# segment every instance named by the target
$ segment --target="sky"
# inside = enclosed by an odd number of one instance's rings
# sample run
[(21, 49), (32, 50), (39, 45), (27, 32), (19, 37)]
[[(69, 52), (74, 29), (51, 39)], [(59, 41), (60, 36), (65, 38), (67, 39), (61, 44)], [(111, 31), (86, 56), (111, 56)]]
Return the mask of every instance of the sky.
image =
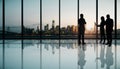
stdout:
[[(24, 0), (24, 24), (26, 27), (35, 28), (39, 25), (40, 19), (40, 0)], [(5, 16), (6, 24), (4, 25), (9, 26), (20, 27), (21, 23), (21, 0), (5, 0)], [(62, 27), (66, 27), (68, 25), (77, 25), (77, 0), (61, 0), (61, 25)], [(49, 24), (49, 25), (51, 28), (52, 20), (55, 20), (55, 25), (58, 25), (59, 23), (59, 0), (43, 0), (42, 3), (42, 19), (43, 27), (45, 26), (43, 25)], [(78, 13), (83, 13), (87, 23), (86, 25), (89, 30), (92, 28), (93, 28), (93, 26), (96, 20), (96, 0), (80, 0), (80, 12)], [(99, 24), (100, 22), (100, 17), (103, 16), (106, 18), (106, 14), (110, 14), (111, 18), (115, 19), (114, 18), (114, 0), (99, 0), (99, 13), (98, 11), (99, 17)], [(0, 27), (2, 27), (2, 0), (0, 0)], [(118, 18), (117, 16), (118, 20), (119, 21), (117, 21), (119, 25), (118, 24), (118, 28), (120, 28), (120, 12), (119, 14), (120, 10), (119, 8), (120, 6), (120, 0), (118, 0)]]

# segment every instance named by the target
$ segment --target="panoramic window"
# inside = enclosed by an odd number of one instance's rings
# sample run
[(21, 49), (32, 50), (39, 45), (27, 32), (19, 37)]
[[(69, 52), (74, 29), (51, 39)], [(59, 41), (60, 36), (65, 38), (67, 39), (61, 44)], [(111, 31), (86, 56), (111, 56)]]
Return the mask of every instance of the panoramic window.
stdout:
[(2, 0), (0, 0), (0, 38), (2, 38), (2, 27), (3, 29), (2, 24)]
[(85, 38), (95, 38), (96, 36), (96, 25), (95, 27), (96, 19), (96, 0), (79, 0), (79, 17), (80, 19), (80, 14), (83, 14), (84, 16), (85, 22), (86, 20), (85, 31)]
[(120, 38), (120, 7), (119, 9), (120, 5), (120, 0), (118, 0), (117, 5), (117, 38)]
[[(99, 18), (98, 19), (98, 23), (99, 25), (101, 21), (101, 17), (102, 15), (105, 19), (106, 20), (107, 19), (106, 15), (109, 14), (111, 19), (113, 19), (114, 24), (113, 27), (113, 35), (112, 33), (114, 39), (115, 31), (115, 22), (114, 15), (115, 17), (114, 10), (114, 0), (99, 0), (98, 3), (98, 10), (99, 8), (98, 15)], [(105, 27), (105, 29), (106, 29), (106, 28)]]
[(5, 10), (5, 38), (17, 38), (21, 36), (21, 0), (5, 0), (5, 8), (4, 6)]
[(66, 37), (71, 38), (72, 36), (72, 39), (74, 35), (76, 38), (77, 34), (77, 31), (78, 33), (77, 28), (77, 0), (61, 0), (61, 29), (60, 27), (61, 31), (60, 32), (61, 38), (68, 38)]
[(40, 26), (40, 1), (38, 0), (24, 0), (23, 3), (23, 17), (24, 15), (23, 20), (23, 24), (24, 22), (23, 27), (23, 34), (24, 38), (39, 38)]
[(52, 1), (47, 0), (43, 0), (42, 3), (42, 38), (47, 38), (45, 37), (50, 38), (58, 38), (59, 36), (59, 0), (50, 0)]
[[(113, 36), (114, 38), (115, 30), (115, 11), (115, 5), (113, 0), (98, 0), (98, 7), (97, 9), (96, 8), (96, 0), (79, 0), (79, 14), (77, 13), (78, 11), (78, 0), (75, 1), (71, 0), (60, 0), (60, 6), (59, 4), (59, 0), (50, 0), (52, 1), (44, 0), (42, 2), (42, 9), (40, 12), (41, 7), (40, 6), (40, 1), (38, 0), (23, 0), (23, 27), (22, 27), (21, 27), (21, 15), (21, 0), (14, 0), (8, 1), (10, 0), (5, 0), (5, 7), (4, 5), (5, 11), (5, 29), (5, 38), (21, 38), (22, 32), (23, 32), (23, 39), (24, 38), (40, 38), (40, 33), (42, 33), (42, 38), (59, 38), (59, 34), (61, 37), (62, 38), (77, 38), (78, 32), (78, 18), (80, 18), (80, 16), (81, 12), (84, 16), (86, 22), (85, 31), (85, 38), (96, 38), (96, 33), (100, 34), (100, 28), (95, 25), (97, 20), (96, 14), (98, 13), (98, 25), (99, 25), (101, 21), (100, 19), (103, 15), (106, 21), (106, 15), (109, 14), (110, 16), (110, 18), (112, 18), (114, 22)], [(2, 1), (0, 1), (1, 4), (0, 5), (1, 9), (0, 13), (1, 17), (0, 27), (0, 37), (2, 37), (2, 28), (3, 30), (2, 23)], [(118, 39), (119, 37), (119, 16), (118, 16), (117, 17), (117, 29)], [(119, 9), (118, 7), (117, 6), (118, 12), (119, 12)], [(118, 0), (118, 5), (116, 5), (119, 6), (119, 2)], [(23, 29), (23, 31), (21, 30), (21, 28)], [(98, 11), (95, 10), (98, 9)], [(42, 12), (42, 14), (39, 13)], [(42, 23), (40, 22), (41, 20), (42, 22)], [(39, 17), (42, 16), (41, 18)], [(98, 28), (98, 32), (97, 30)]]

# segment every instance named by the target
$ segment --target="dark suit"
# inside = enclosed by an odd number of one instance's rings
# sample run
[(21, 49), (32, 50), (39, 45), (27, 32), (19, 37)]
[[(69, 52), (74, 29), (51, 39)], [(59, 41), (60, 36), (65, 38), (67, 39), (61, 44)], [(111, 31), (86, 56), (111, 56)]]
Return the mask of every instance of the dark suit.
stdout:
[(86, 22), (84, 18), (80, 18), (78, 21), (78, 29), (79, 33), (78, 31), (79, 35), (78, 33), (79, 38), (79, 42), (80, 41), (82, 37), (82, 43), (84, 43), (84, 39), (85, 27)]
[(113, 25), (113, 19), (108, 18), (107, 20), (106, 18), (106, 29), (107, 39), (107, 43), (110, 44), (112, 43), (112, 37)]
[(104, 27), (106, 23), (105, 21), (101, 21), (100, 25), (97, 25), (100, 27), (100, 31), (101, 41), (100, 41), (101, 43), (103, 39), (104, 41), (103, 43), (105, 43), (105, 32), (104, 29), (105, 31)]

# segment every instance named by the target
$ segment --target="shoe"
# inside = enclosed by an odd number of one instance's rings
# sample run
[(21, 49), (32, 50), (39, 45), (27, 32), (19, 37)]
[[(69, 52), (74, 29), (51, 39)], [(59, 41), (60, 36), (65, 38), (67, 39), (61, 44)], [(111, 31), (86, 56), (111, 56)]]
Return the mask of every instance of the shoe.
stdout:
[(109, 43), (109, 46), (113, 45), (111, 44), (113, 43)]
[(104, 44), (106, 45), (110, 44), (108, 43)]
[(83, 43), (83, 45), (87, 43), (83, 42), (82, 45)]
[(81, 44), (80, 40), (78, 43), (79, 44)]
[(105, 42), (101, 43), (104, 44), (105, 44)]
[(112, 44), (107, 45), (110, 47), (111, 45)]

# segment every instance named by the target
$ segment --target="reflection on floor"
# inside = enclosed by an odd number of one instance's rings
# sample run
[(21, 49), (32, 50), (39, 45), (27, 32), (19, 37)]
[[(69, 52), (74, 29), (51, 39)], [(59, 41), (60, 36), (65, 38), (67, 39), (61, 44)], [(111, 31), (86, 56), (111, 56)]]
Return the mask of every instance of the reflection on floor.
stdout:
[(120, 69), (120, 65), (119, 67), (120, 61), (119, 62), (120, 53), (119, 55), (120, 49), (120, 40), (113, 40), (112, 46), (108, 46), (103, 44), (97, 44), (95, 43), (100, 41), (92, 40), (85, 40), (86, 42), (86, 44), (84, 45), (81, 44), (79, 45), (77, 40), (4, 40), (6, 41), (1, 40), (0, 43), (0, 69)]

